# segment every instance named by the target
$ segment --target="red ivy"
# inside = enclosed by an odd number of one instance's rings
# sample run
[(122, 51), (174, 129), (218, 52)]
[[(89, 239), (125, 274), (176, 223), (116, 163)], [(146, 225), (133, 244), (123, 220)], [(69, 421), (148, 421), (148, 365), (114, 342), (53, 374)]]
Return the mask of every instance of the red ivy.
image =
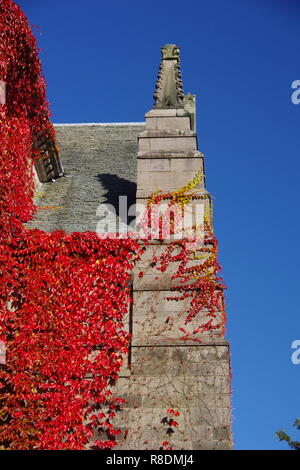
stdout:
[(116, 381), (122, 362), (122, 356), (127, 352), (129, 336), (123, 325), (123, 318), (130, 302), (129, 279), (138, 247), (129, 240), (117, 240), (99, 241), (94, 233), (65, 235), (62, 231), (49, 234), (34, 230), (20, 235), (1, 257), (1, 265), (7, 268), (2, 271), (3, 279), (0, 295), (2, 299), (10, 299), (9, 306), (1, 308), (2, 338), (6, 343), (7, 361), (0, 374), (3, 395), (2, 418), (4, 425), (0, 427), (0, 442), (13, 443), (13, 449), (83, 449), (91, 439), (95, 430), (102, 430), (102, 437), (94, 444), (101, 448), (115, 444), (115, 436), (119, 431), (110, 424), (120, 401), (108, 388)]
[[(130, 273), (141, 252), (141, 247), (137, 240), (112, 238), (101, 240), (92, 232), (67, 234), (61, 231), (48, 234), (38, 230), (25, 230), (22, 224), (31, 218), (34, 211), (32, 165), (37, 155), (37, 143), (41, 136), (55, 143), (55, 133), (51, 122), (35, 39), (24, 15), (12, 0), (0, 0), (0, 80), (7, 83), (7, 103), (0, 105), (0, 292), (0, 339), (6, 343), (6, 364), (0, 367), (0, 448), (15, 449), (76, 449), (113, 447), (121, 430), (114, 428), (112, 420), (118, 411), (123, 400), (115, 396), (111, 389), (117, 379), (123, 356), (127, 352), (129, 336), (122, 321), (131, 301), (129, 289)], [(181, 297), (192, 296), (187, 322), (203, 309), (208, 309), (209, 321), (201, 327), (201, 333), (213, 328), (211, 321), (223, 300), (223, 283), (217, 275), (219, 267), (216, 260), (217, 244), (212, 234), (208, 234), (207, 246), (213, 247), (213, 254), (208, 261), (191, 271), (186, 266), (191, 253), (184, 240), (170, 245), (157, 268), (164, 272), (171, 261), (180, 261), (180, 268), (173, 278), (178, 278)], [(178, 422), (166, 416), (167, 433), (171, 435)], [(181, 246), (181, 253), (175, 256), (172, 249)], [(180, 413), (171, 409), (167, 412), (175, 417)], [(99, 438), (93, 439), (96, 430)], [(169, 444), (165, 440), (163, 449)]]
[(116, 443), (116, 436), (121, 432), (110, 423), (122, 402), (109, 388), (115, 383), (122, 363), (122, 356), (127, 350), (129, 336), (122, 322), (130, 301), (129, 282), (133, 264), (139, 253), (139, 246), (135, 240), (99, 240), (94, 232), (68, 235), (63, 232), (44, 233), (38, 230), (26, 231), (22, 224), (30, 219), (34, 211), (32, 167), (36, 152), (36, 142), (40, 136), (54, 140), (54, 130), (49, 118), (49, 111), (45, 96), (45, 85), (37, 52), (36, 42), (25, 17), (18, 6), (12, 0), (0, 0), (0, 80), (7, 83), (7, 100), (5, 105), (0, 105), (0, 175), (1, 181), (0, 204), (0, 273), (1, 277), (0, 298), (0, 337), (6, 344), (6, 364), (1, 366), (0, 375), (1, 404), (0, 427), (0, 442), (3, 448), (24, 449), (83, 449), (90, 443), (96, 429), (99, 437), (92, 442), (95, 448), (113, 447)]

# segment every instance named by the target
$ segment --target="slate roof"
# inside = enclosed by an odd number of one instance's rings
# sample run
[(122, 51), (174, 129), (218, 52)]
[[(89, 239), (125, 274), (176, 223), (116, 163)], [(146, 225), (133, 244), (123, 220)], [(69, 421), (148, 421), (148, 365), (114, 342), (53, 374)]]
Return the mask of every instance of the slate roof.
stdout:
[(41, 183), (41, 188), (36, 191), (35, 200), (38, 209), (32, 221), (25, 225), (29, 228), (38, 228), (45, 231), (62, 230), (70, 232), (96, 231), (97, 223), (100, 219), (95, 214), (100, 203), (107, 203), (117, 205), (119, 195), (127, 195), (129, 205), (135, 202), (136, 188), (137, 135), (144, 130), (144, 123), (123, 123), (121, 124), (71, 124), (55, 125), (57, 136), (57, 140), (64, 169), (68, 177), (62, 177), (53, 182)]

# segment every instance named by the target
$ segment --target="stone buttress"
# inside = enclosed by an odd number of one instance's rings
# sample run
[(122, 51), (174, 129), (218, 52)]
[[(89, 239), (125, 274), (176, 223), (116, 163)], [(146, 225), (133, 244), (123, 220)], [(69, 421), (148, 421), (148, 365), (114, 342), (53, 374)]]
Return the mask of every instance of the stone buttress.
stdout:
[[(133, 284), (133, 306), (130, 313), (129, 321), (132, 340), (129, 357), (129, 367), (124, 367), (118, 382), (116, 393), (125, 398), (126, 403), (113, 422), (123, 430), (128, 429), (128, 437), (119, 436), (118, 449), (159, 449), (165, 440), (175, 449), (231, 449), (230, 369), (229, 346), (220, 328), (198, 336), (201, 342), (183, 339), (182, 328), (191, 299), (177, 301), (165, 299), (175, 294), (170, 290), (175, 281), (171, 278), (179, 264), (173, 262), (165, 272), (157, 270), (153, 262), (154, 255), (159, 257), (170, 241), (151, 240), (136, 269)], [(195, 123), (195, 96), (189, 95), (183, 96), (180, 68), (179, 48), (173, 44), (162, 47), (162, 59), (156, 88), (154, 108), (146, 114), (146, 128), (138, 137), (137, 192), (137, 204), (146, 204), (147, 198), (156, 191), (170, 192), (185, 186), (199, 170), (203, 177), (196, 189), (198, 195), (202, 195), (205, 212), (211, 218), (209, 193), (205, 190), (203, 154), (198, 151)], [(171, 432), (165, 418), (172, 416), (166, 411), (171, 408), (181, 413), (174, 418), (178, 423)], [(205, 318), (205, 312), (201, 312), (200, 317)], [(141, 270), (145, 275), (138, 277)], [(193, 329), (193, 321), (188, 327)]]

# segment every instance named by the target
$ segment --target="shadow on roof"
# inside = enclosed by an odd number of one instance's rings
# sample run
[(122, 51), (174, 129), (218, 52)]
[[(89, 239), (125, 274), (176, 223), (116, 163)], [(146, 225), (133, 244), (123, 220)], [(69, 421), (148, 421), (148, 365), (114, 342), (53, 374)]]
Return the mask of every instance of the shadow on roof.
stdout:
[(96, 177), (102, 184), (106, 191), (104, 195), (105, 199), (104, 204), (108, 204), (112, 205), (115, 209), (117, 215), (123, 223), (130, 224), (135, 218), (135, 216), (128, 216), (128, 220), (124, 220), (123, 216), (120, 212), (120, 196), (127, 196), (127, 214), (129, 208), (136, 203), (136, 183), (130, 181), (120, 177), (115, 174), (107, 174), (98, 174)]

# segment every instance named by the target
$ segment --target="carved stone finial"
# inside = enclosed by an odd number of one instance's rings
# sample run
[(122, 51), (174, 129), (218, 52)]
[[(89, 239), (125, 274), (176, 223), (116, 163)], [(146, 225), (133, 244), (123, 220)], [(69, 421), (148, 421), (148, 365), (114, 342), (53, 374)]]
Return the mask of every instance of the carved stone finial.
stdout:
[(184, 96), (183, 102), (185, 111), (186, 111), (190, 114), (191, 124), (191, 129), (196, 132), (196, 95), (193, 95), (189, 93), (188, 94)]
[(161, 48), (162, 59), (159, 70), (158, 77), (156, 84), (156, 90), (153, 96), (155, 101), (155, 109), (184, 108), (183, 100), (184, 96), (182, 85), (180, 66), (180, 48), (173, 44), (168, 44)]

